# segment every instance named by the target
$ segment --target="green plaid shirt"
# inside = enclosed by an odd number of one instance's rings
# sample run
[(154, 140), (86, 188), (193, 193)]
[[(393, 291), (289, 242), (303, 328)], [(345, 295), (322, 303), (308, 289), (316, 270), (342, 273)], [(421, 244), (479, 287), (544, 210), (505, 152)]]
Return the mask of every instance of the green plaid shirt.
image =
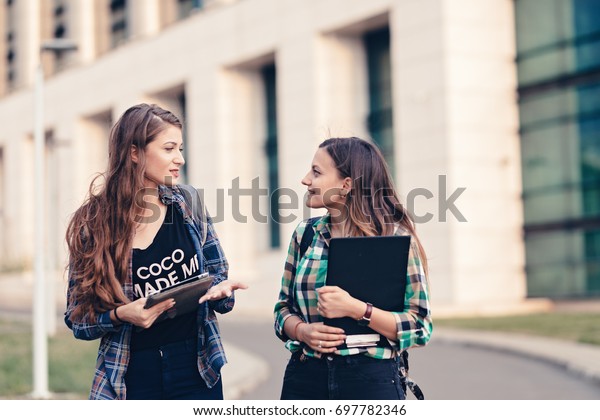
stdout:
[[(331, 237), (329, 226), (330, 217), (328, 213), (314, 224), (315, 233), (313, 241), (302, 258), (300, 258), (300, 242), (308, 221), (301, 221), (292, 236), (284, 269), (279, 297), (274, 309), (276, 335), (285, 342), (285, 347), (293, 353), (301, 349), (307, 356), (321, 358), (321, 353), (315, 351), (303, 343), (288, 338), (284, 331), (284, 323), (291, 316), (297, 316), (307, 323), (324, 322), (317, 310), (317, 289), (326, 285), (329, 241)], [(350, 355), (364, 353), (368, 356), (380, 359), (396, 358), (400, 351), (412, 347), (425, 345), (430, 339), (432, 328), (427, 280), (420, 260), (417, 246), (413, 241), (408, 258), (407, 281), (404, 306), (406, 310), (402, 312), (392, 312), (395, 318), (397, 327), (397, 341), (387, 340), (390, 346), (380, 347), (353, 348), (338, 350), (334, 353), (341, 355)], [(395, 235), (409, 235), (399, 224), (395, 231)]]

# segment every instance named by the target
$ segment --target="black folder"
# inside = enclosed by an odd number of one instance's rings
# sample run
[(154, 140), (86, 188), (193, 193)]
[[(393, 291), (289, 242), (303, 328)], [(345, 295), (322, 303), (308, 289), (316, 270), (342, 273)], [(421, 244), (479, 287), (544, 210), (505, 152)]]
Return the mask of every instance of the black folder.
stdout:
[[(371, 237), (331, 238), (329, 248), (326, 284), (330, 286), (338, 286), (346, 291), (352, 296), (362, 301), (371, 303), (377, 308), (388, 311), (400, 312), (404, 310), (404, 304), (407, 276), (408, 255), (410, 248), (410, 236), (381, 236)], [(345, 318), (323, 319), (326, 325), (342, 328), (347, 335), (379, 334), (367, 326), (360, 326), (355, 319), (344, 317)], [(379, 344), (383, 345), (386, 338), (382, 336)], [(347, 348), (343, 345), (337, 348)]]

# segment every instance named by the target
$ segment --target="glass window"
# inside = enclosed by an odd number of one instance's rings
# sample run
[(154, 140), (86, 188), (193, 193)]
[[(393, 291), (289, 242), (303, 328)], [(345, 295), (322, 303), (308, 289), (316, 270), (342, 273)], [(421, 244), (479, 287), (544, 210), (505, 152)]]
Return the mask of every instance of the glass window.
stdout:
[(177, 0), (178, 4), (178, 18), (183, 19), (189, 16), (194, 12), (202, 8), (203, 4), (203, 0)]
[(18, 30), (16, 23), (17, 22), (16, 15), (17, 11), (13, 2), (6, 2), (6, 8), (4, 19), (5, 19), (4, 24), (5, 31), (4, 35), (6, 40), (5, 47), (6, 54), (4, 58), (5, 60), (7, 90), (10, 91), (14, 89), (17, 85), (17, 70), (18, 68), (16, 35)]
[(583, 213), (582, 204), (582, 194), (578, 185), (574, 185), (566, 187), (549, 189), (542, 192), (533, 194), (528, 194), (524, 196), (524, 219), (526, 224), (536, 224), (554, 222), (581, 217)]
[(276, 69), (273, 63), (262, 68), (261, 74), (264, 87), (266, 119), (266, 132), (265, 151), (267, 159), (268, 171), (268, 186), (270, 201), (270, 216), (269, 220), (270, 240), (270, 244), (271, 248), (279, 248), (281, 244), (279, 218), (279, 187), (278, 180), (279, 176), (278, 165), (278, 145), (277, 112), (276, 83)]
[[(69, 38), (68, 27), (68, 10), (64, 0), (54, 0), (54, 11), (53, 15), (54, 21), (54, 38)], [(65, 52), (57, 51), (54, 53), (55, 61), (55, 70), (60, 70), (66, 68), (68, 56), (71, 52)]]
[(583, 296), (586, 292), (586, 283), (585, 262), (583, 258), (585, 243), (585, 235), (580, 231), (556, 232), (527, 235), (527, 260), (528, 292), (529, 296), (547, 296), (551, 297), (562, 296)]
[(515, 15), (516, 29), (518, 34), (517, 39), (517, 50), (519, 55), (523, 55), (556, 44), (569, 37), (572, 32), (572, 16), (571, 5), (569, 1), (559, 0), (544, 0), (544, 4), (540, 5), (540, 0), (517, 0), (515, 3)]
[(386, 28), (366, 33), (364, 37), (364, 42), (367, 58), (369, 101), (369, 113), (367, 119), (367, 127), (374, 141), (380, 148), (393, 174), (394, 172), (394, 144), (392, 114), (392, 78), (390, 52), (390, 37), (389, 28)]
[(531, 84), (538, 82), (548, 82), (560, 75), (565, 74), (573, 73), (576, 67), (576, 60), (573, 48), (555, 47), (553, 48), (544, 50), (534, 54), (526, 56), (522, 56), (518, 58), (519, 71), (518, 76), (518, 81), (521, 86)]
[(600, 52), (600, 2), (593, 0), (547, 0), (542, 7), (538, 0), (517, 0), (515, 4), (517, 37), (523, 186), (523, 198), (525, 217), (527, 271), (529, 295), (563, 297), (600, 295)]
[(600, 296), (600, 230), (595, 230), (586, 232), (585, 237), (585, 242), (586, 250), (585, 248), (587, 279), (587, 290), (593, 295)]
[(110, 0), (110, 23), (111, 47), (114, 48), (126, 41), (129, 35), (128, 31), (128, 7), (127, 0)]
[(600, 66), (600, 2), (593, 0), (548, 0), (545, 4), (550, 6), (542, 8), (538, 0), (517, 0), (516, 7), (517, 46), (519, 69), (519, 83), (523, 85), (552, 79), (560, 75), (571, 74), (592, 69)]
[(600, 32), (600, 3), (596, 0), (573, 0), (575, 15), (575, 27), (578, 35), (591, 35)]
[(183, 152), (183, 156), (186, 163), (182, 168), (182, 183), (187, 183), (188, 177), (188, 168), (191, 163), (188, 159), (189, 153), (189, 146), (188, 139), (189, 139), (187, 127), (188, 127), (187, 122), (186, 124), (187, 118), (186, 100), (185, 89), (177, 96), (177, 100), (180, 106), (182, 123), (183, 125), (182, 138), (184, 145)]
[(572, 89), (555, 89), (548, 91), (543, 91), (538, 94), (525, 96), (520, 101), (520, 123), (522, 132), (527, 133), (532, 130), (538, 129), (557, 124), (563, 122), (565, 116), (572, 116), (577, 113), (578, 103), (577, 93)]
[(572, 123), (562, 124), (557, 123), (522, 133), (521, 139), (523, 174), (523, 190), (525, 195), (552, 187), (558, 187), (578, 183), (580, 179), (578, 161), (579, 155), (577, 142), (576, 125)]

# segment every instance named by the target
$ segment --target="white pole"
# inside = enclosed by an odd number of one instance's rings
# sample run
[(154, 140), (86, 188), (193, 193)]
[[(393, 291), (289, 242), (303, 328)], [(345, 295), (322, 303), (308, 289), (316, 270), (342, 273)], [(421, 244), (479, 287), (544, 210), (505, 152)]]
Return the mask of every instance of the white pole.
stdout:
[(43, 190), (44, 156), (45, 140), (43, 118), (43, 69), (41, 60), (36, 70), (35, 81), (34, 100), (35, 104), (34, 119), (35, 165), (35, 195), (35, 250), (33, 310), (33, 386), (32, 397), (41, 399), (49, 398), (48, 379), (48, 348), (45, 317), (46, 313), (45, 281), (44, 274), (45, 270), (44, 223), (44, 194)]
[(46, 242), (47, 248), (46, 261), (47, 265), (46, 294), (46, 331), (49, 337), (55, 337), (57, 328), (56, 281), (57, 274), (56, 263), (56, 250), (57, 245), (56, 240), (58, 236), (57, 227), (57, 222), (58, 216), (56, 211), (58, 204), (57, 186), (58, 182), (57, 174), (56, 139), (53, 134), (50, 142), (45, 142), (48, 152), (46, 156), (47, 170), (48, 189), (49, 205), (45, 212), (48, 216), (46, 220), (48, 231), (48, 238)]

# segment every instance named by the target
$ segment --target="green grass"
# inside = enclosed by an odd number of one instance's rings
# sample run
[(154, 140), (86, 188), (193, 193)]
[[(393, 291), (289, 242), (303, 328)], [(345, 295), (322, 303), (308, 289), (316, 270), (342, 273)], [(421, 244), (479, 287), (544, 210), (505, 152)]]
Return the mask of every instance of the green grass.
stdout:
[[(88, 342), (75, 339), (70, 332), (62, 331), (48, 341), (49, 363), (49, 390), (54, 393), (68, 394), (77, 398), (87, 399), (92, 380), (99, 341)], [(32, 391), (32, 335), (31, 326), (28, 324), (5, 321), (0, 321), (0, 396), (5, 398), (25, 396)]]
[(600, 346), (600, 313), (595, 312), (585, 313), (553, 313), (516, 316), (509, 316), (488, 318), (484, 317), (474, 318), (434, 319), (434, 326), (473, 329), (490, 331), (522, 333), (567, 340)]

